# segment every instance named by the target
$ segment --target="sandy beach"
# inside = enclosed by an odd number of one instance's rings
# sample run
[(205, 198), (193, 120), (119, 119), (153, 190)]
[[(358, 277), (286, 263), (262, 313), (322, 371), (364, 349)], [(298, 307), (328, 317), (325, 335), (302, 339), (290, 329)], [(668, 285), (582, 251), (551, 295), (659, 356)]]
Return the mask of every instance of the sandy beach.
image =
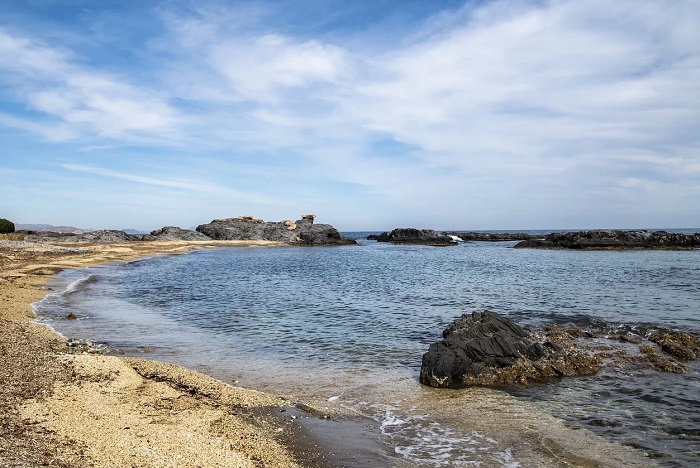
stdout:
[(115, 244), (62, 244), (57, 246), (0, 240), (0, 408), (0, 466), (226, 466), (324, 466), (324, 457), (298, 425), (282, 411), (290, 402), (272, 395), (231, 387), (205, 376), (171, 365), (136, 359), (101, 355), (83, 350), (77, 353), (67, 347), (65, 339), (44, 326), (35, 323), (31, 305), (47, 294), (46, 281), (59, 271), (164, 254), (178, 254), (194, 249), (228, 246), (248, 247), (274, 245), (270, 242), (221, 241), (209, 242), (167, 241)]

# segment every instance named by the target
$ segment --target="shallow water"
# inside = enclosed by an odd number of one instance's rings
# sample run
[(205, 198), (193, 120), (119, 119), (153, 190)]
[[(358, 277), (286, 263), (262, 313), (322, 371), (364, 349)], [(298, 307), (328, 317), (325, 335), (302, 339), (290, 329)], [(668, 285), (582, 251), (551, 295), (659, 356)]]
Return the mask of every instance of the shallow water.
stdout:
[[(530, 438), (556, 437), (571, 428), (584, 428), (620, 444), (635, 447), (663, 466), (686, 466), (700, 461), (700, 391), (698, 366), (681, 376), (649, 372), (605, 373), (589, 378), (568, 379), (552, 385), (538, 386), (512, 394), (484, 389), (449, 391), (424, 388), (416, 382), (421, 357), (430, 343), (439, 339), (445, 326), (463, 313), (490, 308), (523, 324), (564, 323), (677, 328), (700, 333), (700, 252), (579, 252), (512, 249), (513, 243), (467, 243), (447, 248), (389, 245), (363, 241), (360, 247), (314, 248), (225, 248), (60, 273), (54, 286), (59, 291), (37, 304), (37, 314), (67, 337), (92, 339), (131, 355), (150, 351), (145, 357), (177, 363), (244, 386), (281, 394), (374, 419), (393, 463), (432, 466), (479, 465), (490, 466), (532, 466), (542, 454), (533, 449)], [(579, 444), (591, 443), (583, 430)], [(71, 311), (79, 320), (62, 319)]]

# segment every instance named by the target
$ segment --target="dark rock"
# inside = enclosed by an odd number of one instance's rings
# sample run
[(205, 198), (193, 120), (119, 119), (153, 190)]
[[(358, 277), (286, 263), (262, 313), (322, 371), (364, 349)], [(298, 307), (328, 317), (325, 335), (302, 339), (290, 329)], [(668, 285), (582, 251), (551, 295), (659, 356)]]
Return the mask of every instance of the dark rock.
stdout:
[(167, 226), (153, 231), (148, 235), (143, 236), (143, 240), (166, 240), (203, 241), (212, 240), (211, 238), (199, 232), (184, 229), (172, 226)]
[(423, 355), (420, 376), (421, 383), (435, 387), (461, 387), (475, 385), (505, 387), (525, 384), (530, 381), (540, 381), (563, 376), (588, 375), (599, 371), (601, 358), (572, 347), (569, 338), (564, 342), (554, 342), (567, 334), (547, 336), (538, 341), (532, 333), (508, 319), (492, 312), (487, 311), (462, 315), (443, 331), (443, 341), (431, 344), (428, 352)]
[(301, 220), (294, 221), (288, 220), (277, 222), (266, 222), (261, 219), (245, 216), (233, 218), (215, 220), (208, 224), (198, 226), (197, 231), (213, 239), (222, 240), (263, 240), (302, 245), (355, 245), (356, 241), (345, 238), (332, 226), (327, 224), (314, 224), (314, 215), (304, 215)]
[(390, 242), (396, 244), (416, 244), (421, 245), (444, 246), (455, 245), (458, 243), (447, 235), (433, 231), (435, 230), (424, 229), (420, 230), (412, 228), (398, 228), (389, 232), (385, 232), (381, 234), (367, 237), (380, 242)]
[[(474, 385), (498, 387), (520, 386), (532, 381), (549, 381), (556, 378), (593, 374), (604, 367), (611, 372), (631, 372), (648, 369), (664, 372), (687, 373), (691, 367), (680, 361), (696, 360), (700, 355), (700, 340), (692, 332), (664, 331), (620, 334), (618, 325), (611, 327), (605, 323), (593, 324), (594, 329), (548, 325), (543, 329), (526, 329), (492, 312), (486, 311), (461, 316), (444, 330), (442, 341), (432, 344), (423, 356), (420, 377), (421, 383), (436, 387), (461, 387)], [(616, 329), (617, 333), (609, 333)]]
[(72, 313), (68, 313), (65, 318), (70, 320), (74, 320), (77, 319), (76, 315)]
[(515, 248), (575, 249), (600, 250), (645, 249), (670, 250), (687, 250), (700, 248), (700, 233), (690, 235), (686, 234), (669, 233), (664, 231), (655, 231), (639, 230), (633, 231), (611, 230), (594, 230), (590, 231), (554, 233), (546, 235), (542, 238), (526, 240), (517, 244)]
[(446, 235), (458, 237), (464, 241), (476, 241), (491, 242), (514, 241), (536, 239), (540, 236), (535, 236), (531, 234), (521, 233), (499, 233), (477, 232), (445, 232)]

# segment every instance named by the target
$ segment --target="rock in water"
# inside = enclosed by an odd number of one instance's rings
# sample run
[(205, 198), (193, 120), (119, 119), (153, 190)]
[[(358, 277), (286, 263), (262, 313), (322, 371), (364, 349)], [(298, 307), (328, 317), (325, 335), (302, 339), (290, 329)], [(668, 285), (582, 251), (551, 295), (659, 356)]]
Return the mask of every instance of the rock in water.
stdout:
[(429, 229), (402, 228), (398, 228), (389, 232), (385, 232), (381, 234), (368, 236), (368, 239), (380, 242), (390, 242), (396, 244), (412, 244), (425, 245), (440, 246), (457, 245), (457, 243), (452, 237)]
[(304, 215), (303, 219), (295, 221), (266, 222), (261, 219), (245, 216), (215, 220), (208, 224), (198, 226), (197, 231), (213, 239), (222, 240), (263, 240), (305, 245), (352, 245), (356, 244), (355, 240), (344, 238), (333, 226), (326, 224), (314, 224), (314, 215)]
[(590, 231), (553, 233), (549, 234), (540, 239), (533, 239), (525, 240), (517, 244), (515, 248), (569, 249), (594, 250), (626, 250), (630, 249), (649, 250), (691, 250), (700, 248), (700, 233), (690, 234), (669, 233), (664, 231), (635, 230), (631, 231), (615, 230), (594, 230)]
[(458, 318), (443, 331), (443, 340), (433, 344), (423, 356), (419, 382), (434, 387), (461, 387), (475, 385), (502, 387), (521, 385), (533, 380), (543, 380), (562, 376), (585, 375), (593, 374), (599, 370), (601, 362), (599, 357), (580, 351), (566, 343), (554, 343), (545, 336), (543, 340), (538, 340), (530, 332), (506, 318), (492, 312), (486, 311), (466, 314)]

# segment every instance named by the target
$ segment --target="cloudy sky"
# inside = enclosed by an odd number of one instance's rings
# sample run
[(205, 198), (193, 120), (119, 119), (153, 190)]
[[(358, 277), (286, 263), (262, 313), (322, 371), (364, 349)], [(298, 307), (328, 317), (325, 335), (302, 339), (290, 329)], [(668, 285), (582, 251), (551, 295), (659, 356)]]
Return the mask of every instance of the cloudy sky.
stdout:
[(250, 214), (275, 222), (311, 212), (342, 230), (380, 230), (402, 227), (446, 229), (520, 229), (700, 227), (700, 0), (610, 0), (538, 1), (309, 0), (279, 1), (3, 0), (0, 10), (0, 216), (21, 223), (67, 224), (87, 228), (133, 228), (149, 230), (168, 225), (190, 227), (222, 217)]

